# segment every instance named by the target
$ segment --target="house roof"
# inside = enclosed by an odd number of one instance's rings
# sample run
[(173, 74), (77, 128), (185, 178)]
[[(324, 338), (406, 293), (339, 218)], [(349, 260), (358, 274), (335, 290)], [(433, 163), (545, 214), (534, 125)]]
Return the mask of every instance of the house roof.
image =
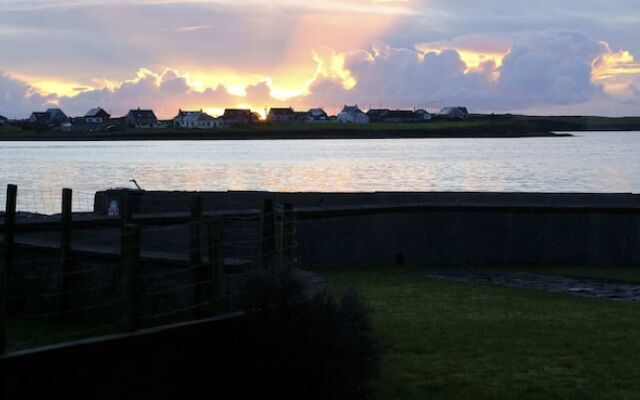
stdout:
[(344, 113), (348, 113), (353, 114), (360, 113), (364, 114), (364, 112), (358, 108), (360, 107), (356, 106), (358, 105), (350, 106), (345, 105), (342, 111)]
[(129, 118), (131, 118), (139, 120), (157, 120), (156, 116), (152, 110), (144, 109), (138, 109), (134, 110), (130, 110), (127, 116)]
[(288, 108), (272, 108), (269, 110), (269, 114), (276, 115), (284, 115), (282, 116), (291, 115), (295, 115), (295, 114), (294, 110), (290, 107)]
[(385, 115), (391, 110), (387, 109), (369, 109), (366, 114), (371, 117), (377, 117)]
[(327, 115), (325, 111), (321, 108), (313, 108), (308, 111), (308, 113), (312, 116), (325, 116)]
[(93, 108), (88, 111), (85, 115), (85, 117), (99, 117), (100, 115), (108, 117), (111, 115), (108, 113), (103, 109), (99, 107), (97, 108)]
[(201, 111), (182, 111), (181, 109), (178, 115), (174, 120), (181, 120), (186, 122), (209, 121), (217, 119)]
[(440, 115), (445, 115), (443, 116), (452, 115), (462, 115), (466, 116), (469, 114), (467, 108), (465, 107), (445, 107), (437, 114)]
[(55, 118), (62, 117), (67, 118), (66, 114), (60, 109), (58, 108), (50, 108), (45, 111), (50, 115), (51, 118)]
[(233, 117), (246, 117), (251, 118), (252, 115), (251, 110), (247, 109), (225, 109), (224, 113), (224, 117), (226, 118)]
[(0, 116), (0, 120), (4, 121), (8, 121), (9, 120), (5, 117), (1, 115)]
[(47, 120), (50, 118), (50, 114), (47, 112), (32, 112), (31, 117), (35, 117), (38, 120)]

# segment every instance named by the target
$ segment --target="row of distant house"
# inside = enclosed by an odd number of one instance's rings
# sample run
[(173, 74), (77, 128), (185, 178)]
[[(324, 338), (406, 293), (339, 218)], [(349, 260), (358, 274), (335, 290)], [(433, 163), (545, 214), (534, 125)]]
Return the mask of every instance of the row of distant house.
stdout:
[[(292, 107), (286, 108), (272, 108), (267, 115), (267, 120), (273, 123), (308, 122), (315, 122), (334, 121), (342, 123), (416, 123), (430, 121), (434, 116), (425, 110), (421, 109), (411, 110), (371, 109), (366, 112), (362, 111), (357, 105), (351, 106), (345, 105), (340, 113), (334, 117), (330, 117), (322, 108), (317, 108), (304, 112), (295, 112)], [(435, 116), (443, 118), (456, 119), (466, 119), (469, 115), (468, 110), (464, 107), (446, 107), (439, 112)]]
[[(227, 126), (242, 125), (257, 123), (260, 119), (259, 114), (247, 109), (226, 109), (221, 117), (212, 117), (202, 110), (196, 111), (179, 110), (177, 116), (170, 120), (159, 120), (153, 110), (139, 108), (131, 110), (123, 117), (114, 118), (106, 111), (100, 107), (89, 110), (83, 117), (68, 117), (60, 108), (50, 108), (43, 112), (33, 112), (27, 121), (31, 124), (51, 128), (57, 127), (63, 130), (90, 131), (127, 127), (132, 128), (147, 128), (170, 127), (192, 129), (213, 129)], [(273, 124), (296, 123), (319, 123), (326, 122), (349, 123), (417, 123), (430, 121), (433, 117), (453, 119), (463, 119), (468, 117), (469, 113), (465, 107), (447, 107), (434, 115), (422, 109), (410, 110), (373, 109), (364, 112), (357, 105), (351, 106), (345, 105), (340, 113), (335, 116), (330, 116), (321, 108), (314, 108), (307, 111), (296, 111), (292, 108), (271, 108), (266, 116), (268, 122)], [(0, 115), (0, 126), (7, 123), (7, 119)]]

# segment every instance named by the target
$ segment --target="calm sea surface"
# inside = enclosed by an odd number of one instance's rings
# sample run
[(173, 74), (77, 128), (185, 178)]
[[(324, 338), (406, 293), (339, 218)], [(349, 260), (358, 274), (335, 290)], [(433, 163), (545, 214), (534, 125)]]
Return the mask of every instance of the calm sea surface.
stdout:
[(72, 187), (76, 192), (76, 208), (86, 208), (94, 191), (114, 187), (131, 187), (130, 179), (135, 178), (144, 189), (187, 190), (353, 191), (464, 191), (567, 192), (640, 192), (640, 132), (577, 133), (571, 138), (384, 140), (212, 141), (45, 142), (0, 142), (0, 184), (18, 183), (21, 209), (56, 212), (59, 207), (57, 198), (61, 187)]

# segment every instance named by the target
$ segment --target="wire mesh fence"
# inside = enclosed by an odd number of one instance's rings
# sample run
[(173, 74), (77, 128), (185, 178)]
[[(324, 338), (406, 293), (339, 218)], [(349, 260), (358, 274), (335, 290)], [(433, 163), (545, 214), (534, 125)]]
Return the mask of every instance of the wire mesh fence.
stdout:
[[(0, 352), (10, 352), (83, 338), (203, 318), (229, 312), (241, 311), (251, 306), (249, 292), (254, 282), (265, 275), (294, 275), (298, 272), (295, 211), (292, 206), (265, 201), (261, 209), (237, 207), (234, 211), (230, 204), (219, 205), (224, 213), (207, 203), (206, 212), (200, 196), (193, 194), (187, 197), (187, 213), (171, 213), (168, 203), (133, 214), (131, 197), (119, 199), (117, 216), (99, 218), (95, 212), (82, 219), (82, 214), (72, 213), (78, 203), (91, 198), (87, 193), (79, 197), (69, 191), (63, 195), (26, 193), (27, 200), (20, 201), (21, 192), (9, 188), (5, 197), (6, 211), (2, 219), (3, 237), (0, 249)], [(20, 219), (19, 208), (34, 210), (29, 204), (36, 204), (43, 197), (59, 201), (59, 217), (51, 221), (49, 217)], [(50, 212), (54, 209), (40, 207), (41, 211)], [(144, 217), (150, 214), (156, 214), (153, 219)]]

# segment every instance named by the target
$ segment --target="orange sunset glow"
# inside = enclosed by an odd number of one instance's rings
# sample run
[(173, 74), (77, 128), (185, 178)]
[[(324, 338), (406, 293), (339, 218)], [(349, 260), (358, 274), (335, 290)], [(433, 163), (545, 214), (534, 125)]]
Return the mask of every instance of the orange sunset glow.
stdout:
[[(241, 4), (225, 0), (193, 1), (120, 0), (109, 4), (99, 0), (37, 0), (0, 5), (0, 16), (27, 15), (40, 22), (37, 26), (17, 26), (7, 19), (0, 35), (11, 35), (12, 42), (0, 41), (0, 51), (9, 44), (46, 34), (65, 38), (66, 46), (53, 50), (46, 63), (23, 62), (19, 51), (5, 48), (5, 55), (12, 51), (16, 56), (2, 59), (0, 75), (22, 91), (25, 101), (8, 103), (5, 113), (17, 116), (51, 104), (69, 109), (72, 114), (83, 113), (88, 106), (102, 106), (121, 114), (137, 106), (154, 108), (164, 119), (173, 116), (179, 108), (207, 109), (219, 115), (225, 108), (245, 106), (264, 114), (264, 108), (279, 106), (340, 108), (344, 103), (383, 104), (389, 107), (423, 107), (431, 102), (448, 101), (480, 109), (509, 111), (513, 105), (510, 96), (519, 99), (518, 110), (574, 103), (594, 108), (598, 91), (624, 99), (627, 112), (634, 112), (627, 99), (633, 98), (640, 85), (640, 64), (636, 61), (640, 48), (630, 47), (624, 36), (601, 37), (580, 31), (550, 28), (489, 34), (477, 31), (456, 32), (459, 4), (454, 6), (434, 0), (368, 0), (303, 2), (254, 0)], [(73, 15), (86, 15), (87, 26), (78, 26), (72, 35), (55, 24)], [(551, 85), (560, 81), (573, 87), (577, 94), (554, 97), (558, 90), (529, 84), (544, 81)], [(452, 64), (451, 51), (463, 66), (462, 71)], [(526, 77), (518, 72), (530, 66), (533, 71)], [(557, 80), (546, 79), (543, 74), (556, 74)], [(85, 52), (70, 52), (76, 46)], [(476, 94), (483, 90), (482, 102)]]

